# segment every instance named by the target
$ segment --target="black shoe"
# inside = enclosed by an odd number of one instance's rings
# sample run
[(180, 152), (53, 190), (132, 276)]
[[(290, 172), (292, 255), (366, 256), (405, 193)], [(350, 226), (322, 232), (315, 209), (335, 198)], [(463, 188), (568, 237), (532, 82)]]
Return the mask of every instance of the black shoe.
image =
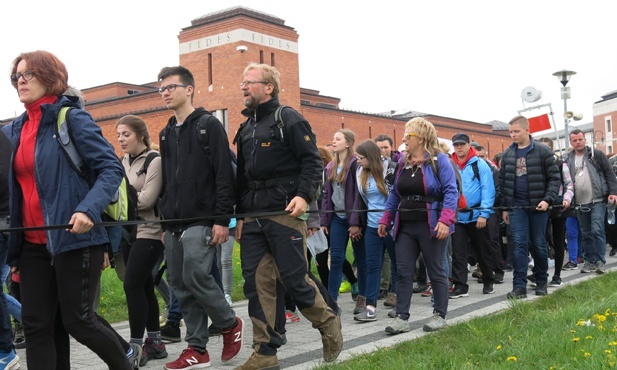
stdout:
[(527, 280), (531, 287), (535, 287), (537, 286), (536, 281), (536, 279), (534, 275), (532, 274), (527, 276)]
[(413, 293), (421, 293), (425, 291), (427, 289), (428, 285), (427, 283), (417, 283), (415, 287), (413, 289)]
[(548, 294), (547, 289), (547, 283), (545, 282), (543, 283), (537, 283), (536, 292), (535, 294), (538, 296), (543, 296)]
[(498, 284), (502, 284), (504, 281), (504, 272), (498, 272), (494, 274), (494, 283)]
[(179, 327), (179, 323), (175, 323), (168, 320), (160, 329), (161, 333), (161, 340), (169, 342), (181, 342), (181, 332)]
[(617, 247), (612, 247), (611, 251), (609, 252), (609, 256), (615, 256), (617, 253)]
[(513, 266), (510, 264), (506, 264), (505, 267), (505, 271), (508, 271), (509, 272), (513, 271)]
[(455, 288), (452, 292), (449, 293), (449, 298), (451, 299), (455, 299), (463, 297), (467, 297), (469, 296), (468, 292), (463, 290), (462, 288), (456, 287)]
[(492, 294), (494, 293), (493, 284), (487, 283), (485, 283), (483, 289), (483, 294)]
[(14, 338), (13, 343), (15, 348), (20, 349), (22, 349), (26, 347), (26, 339), (25, 337), (22, 323), (18, 321), (15, 321), (14, 326)]
[(513, 290), (506, 295), (507, 299), (520, 299), (527, 298), (527, 295), (526, 288), (519, 287), (515, 287)]
[(481, 277), (477, 279), (477, 281), (479, 284), (483, 284), (484, 282), (483, 278)]
[(213, 325), (215, 324), (211, 324), (208, 328), (209, 334), (210, 337), (215, 336), (217, 336), (221, 334), (221, 329)]

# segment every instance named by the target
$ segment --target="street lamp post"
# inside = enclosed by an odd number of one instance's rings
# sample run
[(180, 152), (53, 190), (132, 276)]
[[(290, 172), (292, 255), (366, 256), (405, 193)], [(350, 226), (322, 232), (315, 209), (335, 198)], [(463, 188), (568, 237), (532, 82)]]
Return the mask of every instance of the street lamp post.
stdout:
[(568, 128), (569, 118), (565, 117), (565, 113), (567, 112), (567, 99), (570, 98), (570, 88), (566, 86), (569, 81), (571, 76), (576, 74), (576, 72), (567, 70), (566, 69), (553, 73), (553, 76), (556, 76), (560, 81), (562, 85), (561, 92), (561, 97), (564, 101), (564, 138), (568, 143), (568, 135), (569, 133)]

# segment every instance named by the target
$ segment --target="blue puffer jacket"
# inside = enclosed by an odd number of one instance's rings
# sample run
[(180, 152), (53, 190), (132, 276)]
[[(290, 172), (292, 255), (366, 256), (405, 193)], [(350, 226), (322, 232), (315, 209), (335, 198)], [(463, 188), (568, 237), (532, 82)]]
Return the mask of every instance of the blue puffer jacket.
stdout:
[[(74, 212), (84, 212), (95, 223), (101, 222), (101, 216), (105, 208), (111, 201), (123, 177), (123, 169), (111, 146), (103, 136), (100, 128), (94, 121), (90, 114), (81, 109), (72, 109), (69, 114), (72, 138), (87, 167), (91, 171), (88, 182), (73, 169), (56, 137), (56, 121), (61, 106), (72, 106), (78, 108), (77, 98), (61, 96), (55, 104), (45, 104), (41, 106), (42, 116), (36, 137), (35, 152), (35, 180), (45, 225), (67, 225)], [(60, 253), (91, 246), (108, 244), (108, 237), (103, 227), (93, 227), (88, 233), (75, 235), (61, 228), (46, 231), (47, 249), (52, 256)], [(13, 171), (13, 160), (19, 143), (24, 122), (28, 115), (24, 113), (2, 129), (11, 142), (13, 146), (9, 176), (11, 227), (22, 227), (22, 193)], [(7, 263), (15, 265), (20, 254), (23, 237), (22, 233), (12, 232), (9, 238), (9, 251)]]

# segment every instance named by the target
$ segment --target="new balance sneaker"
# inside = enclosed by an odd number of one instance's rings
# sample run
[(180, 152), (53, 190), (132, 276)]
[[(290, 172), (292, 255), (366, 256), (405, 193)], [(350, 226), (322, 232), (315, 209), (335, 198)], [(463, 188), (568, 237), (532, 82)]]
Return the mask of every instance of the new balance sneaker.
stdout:
[(562, 281), (560, 277), (558, 276), (553, 276), (553, 277), (550, 283), (549, 284), (550, 287), (558, 287), (562, 285)]
[(168, 342), (181, 342), (181, 333), (180, 329), (179, 324), (168, 320), (160, 329), (161, 333), (161, 339)]
[(581, 273), (589, 273), (596, 269), (594, 267), (594, 265), (591, 262), (587, 261), (586, 260), (582, 269), (581, 268)]
[(236, 316), (236, 322), (234, 326), (230, 328), (222, 329), (221, 333), (223, 337), (223, 349), (221, 358), (223, 362), (227, 362), (236, 357), (242, 348), (244, 323), (242, 319)]
[(258, 353), (254, 351), (247, 361), (242, 365), (238, 367), (234, 368), (234, 370), (254, 370), (258, 369), (263, 370), (279, 370), (280, 368), (278, 363), (278, 359), (276, 355), (263, 355)]
[(535, 276), (532, 274), (527, 276), (527, 280), (531, 287), (536, 287), (537, 285)]
[(507, 293), (506, 297), (508, 298), (506, 299), (520, 299), (527, 298), (527, 294), (526, 289), (525, 287), (514, 287), (512, 291)]
[(441, 317), (438, 313), (434, 312), (432, 318), (423, 326), (423, 330), (427, 332), (431, 332), (440, 330), (444, 329), (447, 325), (445, 319)]
[(578, 269), (578, 265), (576, 262), (572, 261), (568, 261), (563, 267), (563, 270), (576, 270)]
[(356, 315), (360, 313), (366, 306), (366, 297), (362, 296), (359, 295), (357, 298), (355, 307), (353, 311), (353, 314)]
[(595, 268), (596, 266), (595, 272), (598, 274), (604, 274), (605, 272), (605, 266), (604, 262), (600, 261), (598, 261), (597, 263), (596, 261)]
[(325, 323), (322, 327), (317, 329), (321, 332), (323, 351), (323, 358), (325, 362), (332, 362), (338, 357), (342, 349), (343, 343), (343, 337), (342, 335), (340, 317), (334, 314), (334, 318)]
[(139, 344), (135, 343), (129, 343), (130, 348), (126, 355), (127, 358), (130, 364), (133, 368), (134, 369), (138, 369), (140, 365), (141, 356), (142, 354), (142, 348)]
[(548, 294), (547, 287), (547, 283), (545, 282), (543, 283), (537, 283), (535, 294), (538, 296), (544, 296)]
[(467, 297), (469, 296), (468, 292), (459, 287), (455, 287), (455, 289), (451, 292), (449, 294), (449, 298), (451, 299), (455, 299), (463, 297)]
[(165, 347), (165, 344), (161, 342), (159, 345), (155, 344), (152, 338), (146, 338), (145, 343), (142, 348), (142, 354), (140, 362), (141, 367), (145, 366), (149, 360), (156, 359), (160, 359), (167, 358), (168, 354)]
[(299, 315), (297, 311), (285, 310), (286, 323), (295, 323), (300, 321), (300, 319)]
[(433, 293), (432, 292), (432, 287), (430, 283), (427, 286), (427, 287), (421, 294), (422, 297), (431, 297)]
[(210, 366), (210, 360), (208, 352), (206, 350), (203, 354), (190, 345), (187, 349), (183, 350), (178, 359), (172, 362), (165, 364), (164, 369), (169, 370), (195, 369), (206, 368)]
[(367, 322), (376, 321), (377, 317), (376, 312), (374, 308), (371, 309), (368, 305), (359, 313), (354, 316), (354, 320), (356, 321), (363, 322)]
[(385, 328), (386, 333), (393, 335), (398, 334), (405, 332), (409, 332), (410, 328), (408, 320), (404, 320), (397, 316), (390, 324), (390, 325)]
[(3, 370), (15, 370), (20, 368), (19, 359), (17, 355), (15, 350), (11, 350), (8, 352), (0, 352), (0, 369)]
[(395, 307), (396, 305), (397, 300), (397, 296), (395, 293), (389, 292), (384, 302), (384, 306), (389, 307)]

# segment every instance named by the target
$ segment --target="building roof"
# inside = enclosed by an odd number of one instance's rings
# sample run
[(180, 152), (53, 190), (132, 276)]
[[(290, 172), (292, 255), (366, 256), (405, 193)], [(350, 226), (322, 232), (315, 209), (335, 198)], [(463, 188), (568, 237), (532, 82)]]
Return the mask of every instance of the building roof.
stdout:
[(285, 21), (278, 17), (242, 6), (233, 7), (213, 12), (206, 14), (191, 21), (191, 27), (192, 27), (215, 22), (238, 16), (245, 16), (282, 26), (285, 26)]

